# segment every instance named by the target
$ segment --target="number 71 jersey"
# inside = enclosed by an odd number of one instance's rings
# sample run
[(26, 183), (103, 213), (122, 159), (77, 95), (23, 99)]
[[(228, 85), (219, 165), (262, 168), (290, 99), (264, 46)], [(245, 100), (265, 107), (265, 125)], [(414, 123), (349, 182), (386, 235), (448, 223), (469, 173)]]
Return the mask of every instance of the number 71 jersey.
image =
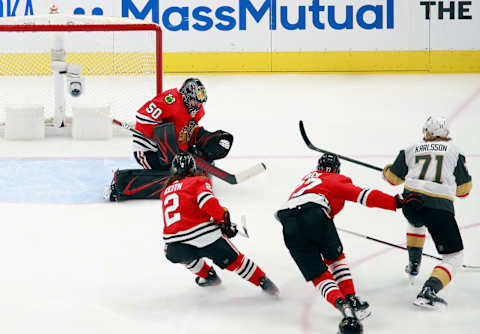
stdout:
[(384, 170), (384, 175), (387, 181), (394, 185), (397, 185), (405, 182), (405, 190), (421, 193), (427, 196), (452, 201), (454, 200), (455, 196), (462, 197), (469, 195), (472, 185), (471, 178), (465, 164), (465, 156), (461, 153), (456, 145), (448, 141), (423, 142), (423, 141), (400, 151), (392, 165), (387, 165)]

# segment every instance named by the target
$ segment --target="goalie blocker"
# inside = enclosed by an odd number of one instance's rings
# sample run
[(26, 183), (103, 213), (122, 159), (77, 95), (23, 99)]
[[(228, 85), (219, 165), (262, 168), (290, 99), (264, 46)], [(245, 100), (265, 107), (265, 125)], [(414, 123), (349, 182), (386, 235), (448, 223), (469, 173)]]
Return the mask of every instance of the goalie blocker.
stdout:
[[(133, 169), (119, 170), (115, 171), (111, 185), (106, 188), (104, 194), (105, 199), (112, 201), (122, 201), (130, 199), (159, 199), (159, 194), (170, 172), (170, 167), (173, 157), (179, 152), (174, 124), (172, 123), (166, 123), (155, 127), (153, 135), (155, 144), (158, 149), (158, 152), (148, 152), (151, 154), (144, 154), (142, 158), (147, 159), (148, 165), (153, 169)], [(212, 133), (200, 127), (195, 137), (195, 143), (189, 150), (193, 153), (210, 161), (224, 158), (230, 150), (233, 140), (233, 136), (225, 131), (219, 130)], [(138, 153), (134, 152), (134, 158), (140, 163)]]

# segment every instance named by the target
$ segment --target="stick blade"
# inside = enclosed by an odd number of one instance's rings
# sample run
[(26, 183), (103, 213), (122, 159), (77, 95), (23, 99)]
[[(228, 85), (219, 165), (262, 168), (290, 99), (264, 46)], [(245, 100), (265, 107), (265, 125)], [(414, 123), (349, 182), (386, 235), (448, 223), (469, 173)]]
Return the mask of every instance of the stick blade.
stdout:
[(249, 234), (247, 229), (246, 226), (246, 217), (247, 216), (243, 215), (241, 217), (241, 225), (243, 232), (247, 239), (248, 237), (249, 239)]
[(263, 163), (259, 163), (237, 174), (236, 175), (236, 183), (240, 183), (245, 181), (249, 179), (266, 171), (266, 165)]

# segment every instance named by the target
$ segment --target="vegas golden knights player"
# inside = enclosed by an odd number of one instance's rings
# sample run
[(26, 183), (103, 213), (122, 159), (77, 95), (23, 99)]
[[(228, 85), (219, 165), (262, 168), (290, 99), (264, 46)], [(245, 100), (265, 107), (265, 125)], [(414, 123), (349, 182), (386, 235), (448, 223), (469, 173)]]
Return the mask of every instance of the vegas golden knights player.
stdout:
[(404, 183), (404, 195), (413, 193), (422, 195), (424, 206), (418, 210), (407, 207), (403, 208), (403, 212), (408, 221), (406, 237), (409, 260), (406, 270), (411, 279), (418, 275), (421, 262), (422, 251), (424, 246), (426, 231), (430, 233), (438, 252), (443, 258), (442, 262), (435, 266), (429, 278), (413, 303), (418, 306), (437, 309), (448, 304), (443, 299), (437, 296), (438, 292), (446, 286), (461, 266), (463, 261), (463, 243), (455, 217), (453, 201), (457, 197), (465, 197), (470, 193), (472, 186), (472, 179), (467, 170), (465, 157), (450, 138), (446, 119), (442, 117), (429, 117), (423, 127), (424, 138), (414, 145), (400, 151), (393, 164), (385, 166), (383, 173), (384, 178), (393, 185)]

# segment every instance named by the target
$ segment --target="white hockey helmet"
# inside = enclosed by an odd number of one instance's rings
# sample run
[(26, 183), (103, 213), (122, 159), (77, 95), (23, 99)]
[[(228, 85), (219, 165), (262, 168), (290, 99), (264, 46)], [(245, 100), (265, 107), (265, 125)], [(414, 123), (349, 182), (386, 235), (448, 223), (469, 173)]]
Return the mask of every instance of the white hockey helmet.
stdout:
[(449, 133), (449, 131), (447, 123), (447, 119), (444, 117), (434, 117), (430, 116), (426, 121), (423, 126), (423, 133), (425, 136), (428, 132), (431, 136), (436, 137), (447, 137)]

